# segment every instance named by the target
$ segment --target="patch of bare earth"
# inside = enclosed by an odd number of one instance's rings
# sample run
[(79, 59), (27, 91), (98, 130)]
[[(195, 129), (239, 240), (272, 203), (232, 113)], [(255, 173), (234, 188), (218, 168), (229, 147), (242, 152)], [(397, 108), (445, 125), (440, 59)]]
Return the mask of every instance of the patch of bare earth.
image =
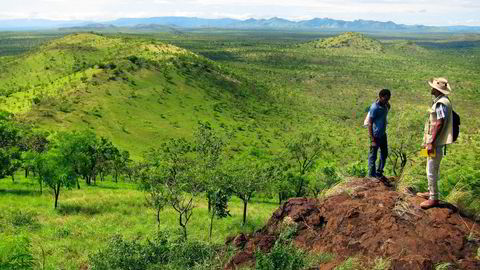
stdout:
[(333, 269), (349, 256), (356, 256), (370, 262), (380, 257), (391, 260), (391, 268), (408, 270), (421, 269), (434, 269), (436, 264), (449, 262), (461, 269), (480, 269), (480, 261), (475, 258), (478, 245), (471, 235), (476, 233), (479, 225), (469, 218), (461, 216), (453, 206), (445, 204), (438, 208), (423, 210), (418, 206), (424, 199), (410, 195), (397, 192), (377, 181), (366, 179), (356, 179), (348, 183), (347, 187), (350, 191), (337, 194), (322, 200), (303, 198), (293, 198), (284, 203), (272, 216), (265, 227), (251, 235), (240, 235), (231, 241), (240, 249), (224, 269), (235, 269), (239, 266), (253, 265), (255, 250), (269, 251), (273, 246), (278, 236), (280, 226), (286, 217), (290, 217), (298, 226), (298, 232), (292, 243), (299, 248), (315, 253), (332, 253), (336, 255), (335, 261), (320, 265), (316, 269)]

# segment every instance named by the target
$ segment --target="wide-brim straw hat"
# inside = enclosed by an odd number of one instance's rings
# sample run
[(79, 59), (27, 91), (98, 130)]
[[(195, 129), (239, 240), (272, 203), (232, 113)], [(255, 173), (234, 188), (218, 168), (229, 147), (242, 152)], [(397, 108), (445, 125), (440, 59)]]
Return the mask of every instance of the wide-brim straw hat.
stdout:
[(443, 78), (433, 78), (432, 80), (428, 81), (428, 83), (431, 87), (436, 89), (445, 95), (447, 95), (451, 93), (451, 89), (447, 79)]

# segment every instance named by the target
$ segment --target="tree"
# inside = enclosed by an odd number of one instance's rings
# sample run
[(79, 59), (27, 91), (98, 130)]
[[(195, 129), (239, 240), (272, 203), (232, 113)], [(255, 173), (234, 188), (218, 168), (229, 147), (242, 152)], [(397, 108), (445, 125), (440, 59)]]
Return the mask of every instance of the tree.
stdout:
[(332, 166), (327, 166), (329, 165), (322, 167), (318, 168), (314, 174), (313, 178), (315, 178), (310, 183), (309, 187), (315, 198), (317, 198), (320, 194), (322, 192), (329, 189), (333, 186), (340, 181), (340, 179), (334, 167)]
[(101, 181), (104, 181), (105, 175), (110, 171), (113, 166), (113, 162), (115, 157), (119, 150), (114, 146), (112, 142), (107, 139), (108, 138), (101, 137), (99, 141), (98, 140), (97, 154), (95, 170), (99, 175)]
[(10, 175), (12, 177), (12, 181), (14, 181), (14, 173), (20, 168), (21, 164), (21, 150), (19, 146), (21, 138), (21, 130), (19, 126), (13, 120), (11, 114), (0, 111), (0, 178)]
[(44, 152), (47, 148), (49, 142), (47, 138), (49, 133), (42, 131), (27, 130), (29, 131), (22, 137), (20, 142), (20, 146), (26, 155), (22, 155), (22, 160), (23, 164), (22, 165), (25, 171), (25, 177), (28, 177), (30, 172), (33, 168), (33, 165), (31, 155), (25, 153), (40, 153)]
[(36, 177), (36, 162), (37, 156), (44, 152), (39, 153), (34, 151), (27, 151), (22, 154), (23, 166), (25, 170), (26, 177), (28, 177), (28, 172), (33, 170), (34, 174), (34, 179), (37, 179), (38, 183), (39, 183), (40, 193), (43, 194), (43, 179), (40, 177)]
[[(87, 184), (90, 185), (93, 177), (97, 157), (96, 150), (97, 140), (96, 135), (90, 131), (79, 132), (75, 131), (73, 132), (57, 132), (53, 138), (56, 148), (64, 150), (66, 160), (73, 168), (76, 174), (81, 176), (85, 179)], [(76, 179), (77, 189), (81, 188), (80, 187), (77, 177)]]
[(155, 208), (157, 212), (157, 221), (160, 222), (160, 211), (168, 204), (178, 213), (178, 223), (183, 232), (184, 239), (187, 240), (187, 226), (195, 207), (193, 200), (197, 194), (201, 191), (201, 187), (195, 175), (193, 147), (191, 143), (183, 139), (172, 139), (162, 144), (160, 148), (148, 151), (144, 156), (144, 163), (143, 167), (140, 171), (140, 176), (142, 180), (142, 187), (147, 193), (147, 201), (149, 205)]
[(301, 132), (289, 140), (286, 145), (290, 159), (294, 161), (298, 169), (299, 176), (299, 180), (296, 186), (296, 197), (305, 196), (305, 181), (306, 179), (305, 174), (314, 167), (316, 161), (321, 157), (323, 152), (329, 150), (329, 145), (323, 140), (312, 132)]
[(218, 168), (221, 166), (221, 156), (224, 145), (224, 141), (216, 134), (208, 122), (204, 123), (200, 122), (197, 130), (194, 135), (195, 139), (195, 148), (197, 160), (197, 174), (201, 176), (206, 195), (207, 195), (208, 211), (211, 211), (212, 200), (211, 197), (214, 192), (218, 192), (218, 188), (223, 188), (217, 180), (219, 172)]
[(182, 228), (185, 241), (187, 238), (187, 226), (195, 207), (193, 200), (200, 190), (200, 185), (195, 177), (194, 170), (192, 170), (194, 161), (192, 156), (193, 152), (192, 145), (184, 139), (170, 139), (168, 142), (163, 144), (161, 148), (165, 168), (167, 172), (165, 181), (168, 194), (168, 202), (178, 214), (179, 218), (179, 226)]
[(40, 154), (38, 154), (35, 160), (35, 169), (38, 173), (38, 177), (41, 178), (44, 183), (53, 190), (54, 198), (54, 208), (56, 209), (58, 205), (58, 200), (61, 188), (63, 187), (70, 188), (74, 186), (76, 182), (77, 175), (75, 172), (74, 167), (69, 158), (65, 154), (64, 149), (57, 147)]
[(211, 239), (213, 228), (213, 222), (215, 217), (220, 219), (229, 216), (228, 206), (228, 202), (231, 196), (229, 192), (225, 175), (221, 170), (223, 149), (225, 144), (222, 138), (219, 137), (208, 122), (205, 123), (199, 122), (199, 125), (194, 135), (195, 139), (196, 167), (196, 174), (199, 178), (201, 183), (202, 189), (206, 194), (208, 206), (208, 211), (210, 214), (210, 219), (209, 238)]
[(228, 217), (230, 214), (228, 208), (228, 202), (230, 198), (230, 194), (225, 190), (219, 187), (216, 191), (212, 192), (210, 198), (213, 203), (210, 214), (210, 221), (209, 238), (210, 240), (212, 236), (213, 226), (213, 221), (215, 217), (219, 218), (219, 219)]
[(228, 173), (230, 180), (230, 188), (235, 196), (242, 200), (244, 205), (243, 210), (243, 218), (242, 225), (246, 225), (247, 211), (248, 203), (255, 194), (265, 189), (267, 185), (267, 180), (265, 172), (261, 162), (249, 157), (244, 157), (234, 161), (228, 167)]
[(165, 207), (168, 203), (168, 195), (166, 187), (166, 182), (168, 175), (168, 169), (164, 167), (164, 165), (161, 158), (162, 156), (161, 152), (157, 149), (151, 149), (144, 154), (144, 160), (142, 168), (139, 173), (140, 178), (141, 182), (141, 188), (147, 193), (146, 198), (147, 204), (155, 209), (157, 225), (158, 228), (160, 224), (160, 213)]
[(10, 175), (13, 183), (15, 180), (15, 174), (22, 166), (22, 158), (21, 160), (22, 154), (21, 150), (18, 146), (16, 147), (12, 147), (8, 150), (10, 150), (10, 156), (9, 154), (10, 161), (6, 171), (8, 175)]
[(130, 155), (128, 151), (124, 150), (125, 151), (115, 151), (113, 161), (114, 178), (116, 183), (118, 182), (118, 176), (122, 174), (130, 161)]
[(408, 109), (401, 111), (398, 116), (390, 125), (389, 129), (390, 149), (389, 158), (393, 173), (396, 176), (402, 176), (404, 169), (408, 162), (415, 153), (419, 151), (421, 139), (424, 131), (421, 128), (424, 119), (421, 118), (422, 112), (413, 110)]

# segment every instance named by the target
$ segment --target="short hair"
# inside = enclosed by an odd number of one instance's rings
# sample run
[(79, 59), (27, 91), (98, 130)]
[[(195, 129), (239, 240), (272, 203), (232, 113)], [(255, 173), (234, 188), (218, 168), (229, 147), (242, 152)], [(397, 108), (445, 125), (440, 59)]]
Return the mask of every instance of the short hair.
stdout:
[(382, 89), (381, 91), (380, 89), (379, 96), (380, 97), (388, 96), (391, 97), (391, 93), (389, 89)]

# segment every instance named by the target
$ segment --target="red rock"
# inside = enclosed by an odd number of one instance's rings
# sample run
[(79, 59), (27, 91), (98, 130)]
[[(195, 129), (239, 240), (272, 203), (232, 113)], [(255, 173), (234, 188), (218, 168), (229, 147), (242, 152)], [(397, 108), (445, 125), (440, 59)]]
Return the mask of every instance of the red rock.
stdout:
[[(458, 214), (454, 206), (443, 204), (442, 208), (434, 208), (427, 210), (420, 209), (421, 198), (393, 191), (380, 183), (366, 179), (357, 179), (345, 185), (354, 192), (354, 197), (345, 193), (333, 196), (320, 201), (316, 199), (292, 198), (275, 211), (265, 227), (254, 234), (246, 238), (245, 248), (232, 258), (226, 269), (233, 269), (237, 266), (246, 264), (250, 265), (254, 263), (254, 253), (258, 248), (266, 252), (272, 248), (278, 236), (278, 229), (285, 217), (289, 217), (299, 225), (296, 237), (293, 242), (296, 246), (308, 251), (333, 253), (337, 256), (334, 262), (318, 266), (319, 269), (331, 269), (342, 262), (342, 258), (361, 255), (367, 265), (371, 265), (377, 257), (392, 259), (392, 269), (434, 269), (435, 264), (450, 262), (463, 269), (478, 269), (478, 261), (474, 258), (477, 247), (465, 240), (475, 222)], [(479, 229), (480, 223), (474, 226)]]

